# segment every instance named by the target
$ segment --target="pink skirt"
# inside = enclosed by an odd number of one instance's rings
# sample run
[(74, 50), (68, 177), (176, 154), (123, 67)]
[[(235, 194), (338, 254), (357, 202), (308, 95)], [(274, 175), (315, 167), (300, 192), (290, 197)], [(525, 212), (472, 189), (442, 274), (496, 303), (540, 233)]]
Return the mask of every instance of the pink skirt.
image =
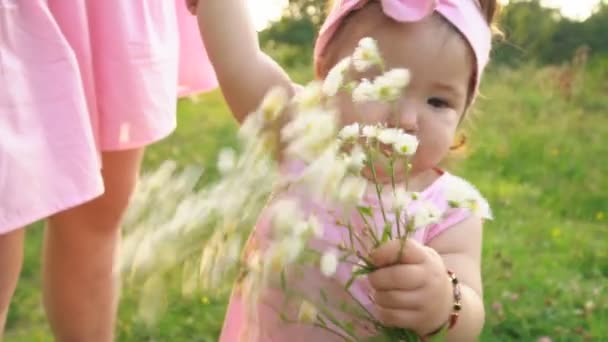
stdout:
[(84, 0), (76, 1), (54, 0), (0, 0), (0, 235), (97, 197), (103, 192), (99, 151), (121, 150), (141, 147), (157, 141), (171, 133), (176, 125), (176, 97), (216, 88), (215, 76), (203, 48), (195, 18), (187, 13), (183, 0)]

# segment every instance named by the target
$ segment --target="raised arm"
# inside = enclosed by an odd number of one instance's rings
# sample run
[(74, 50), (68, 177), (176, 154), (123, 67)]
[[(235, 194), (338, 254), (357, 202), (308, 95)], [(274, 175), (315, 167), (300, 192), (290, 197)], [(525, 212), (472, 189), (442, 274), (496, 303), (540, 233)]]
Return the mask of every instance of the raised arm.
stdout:
[(200, 29), (208, 55), (214, 67), (221, 88), (225, 98), (236, 119), (241, 123), (248, 114), (255, 110), (268, 90), (275, 86), (283, 86), (292, 96), (293, 92), (293, 86), (288, 76), (280, 66), (260, 49), (257, 34), (247, 9), (246, 0), (198, 0), (197, 15)]

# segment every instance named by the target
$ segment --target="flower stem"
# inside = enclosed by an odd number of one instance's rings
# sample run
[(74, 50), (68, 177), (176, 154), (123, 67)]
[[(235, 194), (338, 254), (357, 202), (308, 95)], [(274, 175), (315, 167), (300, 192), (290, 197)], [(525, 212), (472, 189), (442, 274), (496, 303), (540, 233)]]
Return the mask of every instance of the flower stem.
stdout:
[(408, 191), (409, 187), (409, 177), (410, 165), (408, 157), (407, 159), (406, 157), (404, 161), (405, 183), (405, 190)]
[(379, 184), (373, 160), (373, 150), (368, 150), (369, 152), (369, 161), (368, 163), (371, 170), (374, 183), (379, 202), (380, 207), (382, 215), (384, 221), (384, 225), (386, 225), (387, 221), (388, 221), (386, 215), (384, 208), (384, 204), (383, 203)]
[(344, 335), (338, 331), (330, 328), (324, 323), (314, 323), (313, 326), (320, 328), (333, 334), (337, 336), (345, 341), (353, 341), (348, 336)]
[(368, 228), (368, 229), (370, 232), (373, 239), (374, 239), (375, 247), (379, 246), (380, 242), (376, 234), (377, 228), (375, 221), (371, 221), (373, 222), (373, 226), (372, 228), (368, 221), (365, 217), (361, 211), (359, 211), (359, 213), (364, 223)]
[[(389, 163), (389, 167), (391, 176), (391, 181), (393, 193), (393, 197), (394, 197), (396, 190), (395, 178), (394, 165), (394, 160), (395, 162), (394, 156), (391, 156)], [(398, 238), (401, 238), (400, 218), (400, 214), (398, 209), (395, 210), (395, 215), (397, 230), (397, 234)], [(391, 235), (391, 240), (392, 238), (392, 233)]]
[(351, 223), (350, 220), (346, 220), (347, 224), (346, 225), (348, 230), (349, 236), (349, 240), (351, 249), (355, 249), (355, 246), (353, 236), (353, 228)]

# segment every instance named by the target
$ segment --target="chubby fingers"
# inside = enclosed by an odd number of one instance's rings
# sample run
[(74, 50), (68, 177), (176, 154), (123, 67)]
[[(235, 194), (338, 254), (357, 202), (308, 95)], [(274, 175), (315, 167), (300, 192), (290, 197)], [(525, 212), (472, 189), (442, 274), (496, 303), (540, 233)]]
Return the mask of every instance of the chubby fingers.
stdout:
[(426, 247), (412, 239), (403, 240), (397, 239), (385, 243), (380, 246), (371, 253), (371, 259), (375, 266), (382, 267), (397, 264), (395, 263), (408, 264), (421, 264), (425, 262), (427, 255), (425, 248)]
[(376, 291), (390, 291), (395, 290), (400, 291), (410, 291), (418, 289), (424, 286), (425, 282), (425, 268), (421, 265), (416, 265), (398, 264), (392, 266), (384, 267), (376, 270), (368, 275), (368, 279), (373, 287)]

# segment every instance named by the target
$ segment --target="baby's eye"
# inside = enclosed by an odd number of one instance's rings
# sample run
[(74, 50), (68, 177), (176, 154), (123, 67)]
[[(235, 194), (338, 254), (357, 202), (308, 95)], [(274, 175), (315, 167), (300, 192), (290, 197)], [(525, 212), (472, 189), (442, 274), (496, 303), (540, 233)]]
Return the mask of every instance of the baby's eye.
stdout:
[(450, 103), (446, 100), (441, 98), (436, 97), (432, 97), (427, 100), (427, 102), (428, 104), (436, 108), (445, 108), (450, 107)]

